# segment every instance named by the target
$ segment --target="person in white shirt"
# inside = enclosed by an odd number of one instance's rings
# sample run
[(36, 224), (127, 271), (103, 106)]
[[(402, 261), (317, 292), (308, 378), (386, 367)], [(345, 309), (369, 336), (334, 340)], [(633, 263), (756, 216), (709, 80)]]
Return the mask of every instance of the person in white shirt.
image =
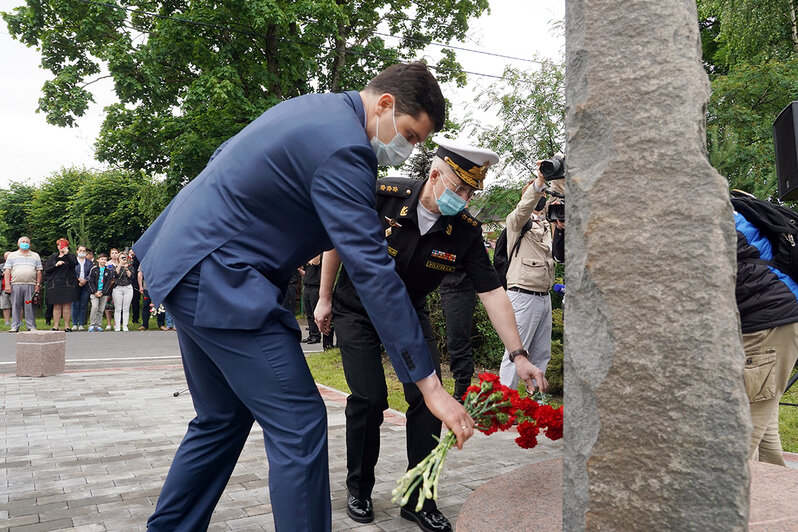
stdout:
[(10, 332), (18, 332), (21, 323), (23, 308), (27, 330), (36, 330), (35, 311), (32, 301), (34, 294), (38, 293), (42, 281), (43, 269), (40, 257), (37, 253), (30, 251), (30, 239), (26, 236), (22, 236), (18, 241), (19, 250), (10, 254), (4, 265), (4, 283), (6, 293), (11, 294), (12, 306), (12, 319)]

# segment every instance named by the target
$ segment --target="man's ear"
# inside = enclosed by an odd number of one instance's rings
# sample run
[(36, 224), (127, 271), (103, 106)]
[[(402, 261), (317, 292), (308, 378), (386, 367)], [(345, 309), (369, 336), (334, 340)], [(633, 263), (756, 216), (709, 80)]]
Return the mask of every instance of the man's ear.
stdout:
[(385, 111), (390, 109), (394, 106), (395, 102), (395, 98), (392, 94), (388, 93), (384, 93), (380, 95), (377, 101), (377, 107), (376, 105), (378, 115)]

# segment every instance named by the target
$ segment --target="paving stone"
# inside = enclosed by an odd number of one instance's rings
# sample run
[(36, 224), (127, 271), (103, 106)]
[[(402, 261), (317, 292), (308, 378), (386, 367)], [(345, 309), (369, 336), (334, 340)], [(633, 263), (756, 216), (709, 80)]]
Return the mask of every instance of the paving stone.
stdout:
[(10, 532), (48, 532), (57, 529), (72, 526), (72, 519), (59, 519), (61, 520), (36, 523), (20, 526), (15, 526), (10, 528)]
[(93, 525), (87, 525), (71, 527), (72, 526), (52, 531), (55, 532), (63, 532), (67, 531), (74, 532), (104, 532), (107, 530), (104, 525), (100, 524), (95, 524)]
[[(49, 523), (45, 530), (71, 529), (61, 521), (70, 518), (73, 530), (94, 531), (145, 530), (147, 518), (152, 514), (173, 456), (194, 414), (190, 398), (171, 396), (185, 382), (180, 367), (162, 370), (91, 371), (61, 374), (43, 379), (27, 379), (0, 375), (0, 400), (7, 414), (0, 430), (0, 529)], [(346, 516), (345, 426), (341, 423), (329, 426), (330, 479), (334, 529), (368, 532), (418, 530), (416, 524), (399, 518), (399, 508), (390, 501), (391, 491), (406, 468), (405, 428), (386, 421), (382, 431), (381, 454), (374, 493), (375, 523), (357, 524)], [(542, 437), (539, 448), (529, 452), (516, 448), (511, 434), (494, 434), (489, 438), (480, 434), (471, 439), (464, 451), (451, 451), (441, 483), (441, 507), (452, 522), (468, 494), (487, 479), (561, 452), (559, 442), (548, 445)], [(268, 483), (268, 468), (261, 429), (255, 425), (213, 516), (209, 530), (274, 530)], [(344, 404), (327, 398), (328, 419), (343, 419)], [(13, 510), (35, 512), (14, 518)]]

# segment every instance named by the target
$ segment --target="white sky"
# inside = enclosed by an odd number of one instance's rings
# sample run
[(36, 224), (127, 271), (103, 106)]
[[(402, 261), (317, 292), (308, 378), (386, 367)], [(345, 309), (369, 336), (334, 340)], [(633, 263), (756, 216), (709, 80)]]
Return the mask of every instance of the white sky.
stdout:
[[(27, 181), (37, 183), (61, 168), (75, 165), (101, 169), (101, 164), (93, 159), (93, 146), (103, 118), (103, 107), (115, 101), (110, 78), (91, 85), (96, 102), (78, 122), (78, 128), (63, 128), (47, 124), (43, 114), (36, 112), (43, 82), (52, 77), (49, 72), (39, 68), (40, 57), (37, 51), (27, 47), (10, 37), (5, 23), (0, 20), (0, 63), (3, 81), (0, 86), (0, 188), (6, 188), (11, 181)], [(459, 46), (512, 56), (530, 58), (535, 54), (551, 58), (561, 57), (564, 45), (563, 37), (550, 31), (550, 22), (563, 19), (564, 0), (491, 0), (491, 14), (472, 22), (468, 39)], [(443, 85), (444, 94), (453, 102), (453, 118), (462, 119), (468, 111), (477, 111), (472, 101), (481, 88), (496, 81), (489, 78), (470, 76), (468, 86), (464, 89)], [(522, 68), (535, 67), (530, 64), (461, 51), (457, 51), (457, 57), (466, 71), (500, 75), (507, 63)], [(0, 11), (9, 11), (25, 2), (18, 0), (0, 0)], [(435, 56), (436, 47), (430, 47), (430, 58)]]

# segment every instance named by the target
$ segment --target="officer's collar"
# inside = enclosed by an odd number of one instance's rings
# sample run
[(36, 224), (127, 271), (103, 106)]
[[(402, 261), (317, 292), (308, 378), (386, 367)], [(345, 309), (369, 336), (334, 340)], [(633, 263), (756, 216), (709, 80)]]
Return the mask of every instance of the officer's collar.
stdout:
[(408, 185), (411, 189), (411, 193), (403, 202), (396, 219), (412, 220), (417, 226), (417, 207), (420, 197), (420, 193), (427, 180), (414, 180)]

